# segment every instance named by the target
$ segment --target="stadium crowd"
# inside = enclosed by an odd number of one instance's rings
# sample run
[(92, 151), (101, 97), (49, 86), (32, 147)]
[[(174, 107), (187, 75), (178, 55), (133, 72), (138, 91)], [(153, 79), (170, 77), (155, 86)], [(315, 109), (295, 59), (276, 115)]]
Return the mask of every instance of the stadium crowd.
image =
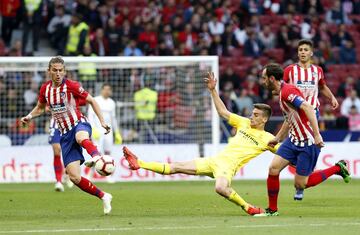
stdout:
[[(39, 40), (48, 40), (57, 54), (72, 56), (135, 56), (150, 55), (171, 56), (194, 55), (218, 55), (220, 59), (220, 84), (221, 96), (229, 111), (243, 115), (249, 114), (253, 103), (265, 101), (273, 106), (275, 115), (281, 116), (278, 101), (259, 85), (259, 71), (267, 62), (274, 61), (286, 65), (297, 62), (297, 43), (300, 38), (311, 39), (315, 44), (313, 62), (323, 67), (328, 86), (338, 98), (342, 108), (333, 111), (326, 101), (322, 102), (321, 114), (323, 119), (322, 128), (341, 128), (360, 131), (360, 101), (358, 97), (360, 93), (360, 81), (358, 76), (360, 52), (360, 0), (212, 0), (76, 0), (3, 0), (0, 9), (2, 23), (0, 45), (0, 56), (39, 56)], [(0, 88), (1, 118), (16, 118), (27, 112), (36, 102), (38, 87), (45, 74), (17, 73), (12, 75), (0, 69)], [(81, 71), (71, 76), (85, 82), (90, 81), (85, 88), (92, 88), (91, 80), (99, 78), (109, 82), (106, 74), (96, 75), (96, 78), (81, 78)], [(12, 39), (12, 31), (19, 28), (22, 30), (22, 40)], [(129, 79), (145, 72), (136, 70), (129, 71)], [(32, 33), (32, 45), (27, 46)]]

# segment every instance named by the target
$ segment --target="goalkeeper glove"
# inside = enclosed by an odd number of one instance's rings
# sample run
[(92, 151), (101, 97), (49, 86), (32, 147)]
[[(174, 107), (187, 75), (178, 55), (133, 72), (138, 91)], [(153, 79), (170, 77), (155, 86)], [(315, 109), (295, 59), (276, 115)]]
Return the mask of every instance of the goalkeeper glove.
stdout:
[(97, 128), (93, 128), (92, 131), (92, 139), (98, 141), (100, 139), (100, 135), (101, 135), (98, 129)]
[(122, 144), (122, 137), (119, 131), (116, 131), (115, 134), (115, 144)]

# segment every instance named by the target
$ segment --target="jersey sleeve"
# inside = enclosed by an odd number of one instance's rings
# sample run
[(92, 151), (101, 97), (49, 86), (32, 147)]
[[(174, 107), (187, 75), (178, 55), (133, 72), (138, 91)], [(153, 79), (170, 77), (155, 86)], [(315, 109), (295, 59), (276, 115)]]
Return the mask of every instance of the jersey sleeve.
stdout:
[(45, 102), (46, 104), (45, 90), (46, 92), (46, 86), (47, 85), (43, 84), (40, 89), (38, 99), (39, 102), (44, 104)]
[(250, 120), (248, 118), (242, 117), (236, 114), (232, 113), (231, 113), (228, 121), (229, 125), (230, 125), (238, 129), (241, 127), (251, 126), (250, 125)]
[(301, 105), (304, 101), (304, 97), (303, 99), (301, 92), (297, 89), (293, 88), (287, 88), (282, 90), (281, 95), (282, 100), (284, 100), (289, 103), (297, 109), (299, 109)]
[(319, 78), (318, 85), (321, 86), (326, 85), (326, 83), (324, 73), (321, 67), (318, 67)]
[(283, 74), (283, 78), (284, 82), (289, 83), (290, 78), (290, 74), (292, 66), (290, 65), (286, 67)]
[(85, 101), (89, 93), (81, 86), (79, 82), (74, 81), (70, 81), (69, 84), (69, 88), (70, 88), (72, 93), (74, 96), (74, 97), (78, 99), (80, 105), (84, 105), (84, 99)]

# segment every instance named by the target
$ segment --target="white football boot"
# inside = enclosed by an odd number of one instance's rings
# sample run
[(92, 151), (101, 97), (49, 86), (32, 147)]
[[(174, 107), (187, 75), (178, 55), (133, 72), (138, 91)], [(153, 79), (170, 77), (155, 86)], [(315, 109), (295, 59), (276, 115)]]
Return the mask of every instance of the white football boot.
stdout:
[(108, 193), (104, 193), (104, 195), (101, 199), (103, 202), (104, 214), (106, 215), (110, 214), (111, 210), (112, 210), (111, 203), (112, 199), (112, 195)]

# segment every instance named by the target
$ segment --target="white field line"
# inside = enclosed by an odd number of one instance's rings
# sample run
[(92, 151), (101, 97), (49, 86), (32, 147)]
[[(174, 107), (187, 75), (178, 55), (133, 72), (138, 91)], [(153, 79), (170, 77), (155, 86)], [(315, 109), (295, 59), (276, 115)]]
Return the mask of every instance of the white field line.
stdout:
[[(148, 226), (140, 227), (132, 226), (134, 227), (128, 227), (106, 228), (90, 228), (68, 229), (51, 229), (29, 230), (15, 230), (1, 231), (0, 229), (0, 234), (35, 233), (52, 233), (75, 232), (86, 232), (117, 231), (151, 230), (167, 230), (171, 231), (178, 230), (183, 230), (206, 229), (210, 229), (221, 228), (221, 226), (202, 226), (180, 226), (152, 227)], [(226, 226), (229, 228), (245, 228), (249, 229), (268, 228), (285, 227), (304, 226), (304, 224), (270, 224), (266, 225), (242, 225)], [(360, 226), (360, 222), (349, 222), (345, 223), (318, 223), (307, 224), (305, 225), (313, 227), (334, 226)]]

